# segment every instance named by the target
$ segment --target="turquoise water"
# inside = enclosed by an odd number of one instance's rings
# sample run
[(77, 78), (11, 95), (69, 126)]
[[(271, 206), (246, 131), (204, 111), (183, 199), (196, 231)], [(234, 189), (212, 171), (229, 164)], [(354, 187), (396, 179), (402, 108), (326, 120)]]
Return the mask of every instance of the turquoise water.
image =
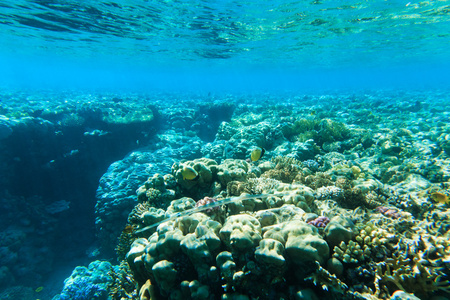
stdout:
[(45, 86), (146, 89), (279, 89), (352, 88), (390, 86), (440, 86), (449, 84), (450, 44), (449, 23), (450, 5), (448, 1), (432, 1), (414, 2), (406, 1), (114, 1), (1, 1), (0, 6), (0, 53), (1, 81), (5, 84)]

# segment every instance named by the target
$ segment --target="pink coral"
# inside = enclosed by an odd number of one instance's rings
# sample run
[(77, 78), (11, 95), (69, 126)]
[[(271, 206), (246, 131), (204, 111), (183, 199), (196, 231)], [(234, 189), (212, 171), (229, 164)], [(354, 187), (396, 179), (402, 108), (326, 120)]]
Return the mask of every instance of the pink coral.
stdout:
[(395, 219), (401, 218), (401, 214), (397, 209), (389, 208), (384, 206), (380, 206), (375, 209), (375, 210), (388, 217)]
[(220, 209), (220, 205), (215, 205), (214, 203), (218, 201), (217, 199), (209, 197), (204, 197), (204, 198), (197, 201), (195, 205), (195, 207), (208, 206), (212, 206), (204, 211), (208, 214), (212, 213), (215, 211), (221, 210)]
[(308, 225), (313, 225), (313, 226), (321, 228), (325, 228), (330, 221), (331, 220), (327, 217), (323, 216), (320, 216), (306, 223), (310, 224)]

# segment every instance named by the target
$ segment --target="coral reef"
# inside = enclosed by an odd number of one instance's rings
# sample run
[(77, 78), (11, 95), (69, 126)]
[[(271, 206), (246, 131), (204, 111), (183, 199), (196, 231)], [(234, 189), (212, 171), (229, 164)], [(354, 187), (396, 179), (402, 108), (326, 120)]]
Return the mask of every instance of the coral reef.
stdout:
[[(162, 118), (162, 128), (146, 150), (132, 152), (123, 160), (112, 165), (100, 182), (97, 199), (96, 214), (100, 237), (107, 244), (115, 244), (120, 265), (110, 270), (106, 286), (112, 299), (394, 299), (402, 297), (429, 299), (446, 296), (449, 291), (449, 241), (450, 217), (446, 198), (434, 195), (449, 195), (448, 117), (444, 110), (419, 94), (380, 94), (374, 95), (311, 95), (275, 102), (268, 98), (249, 97), (249, 103), (213, 103), (197, 106), (193, 100), (184, 112), (179, 103), (156, 110), (152, 107), (152, 118)], [(60, 121), (68, 126), (90, 122), (86, 114), (64, 112)], [(256, 147), (265, 147), (265, 155), (257, 161), (250, 161), (250, 152)], [(8, 140), (15, 125), (2, 119), (2, 135)], [(85, 281), (103, 297), (103, 288)], [(4, 261), (16, 259), (2, 248)], [(409, 97), (422, 97), (418, 104), (410, 102)], [(395, 97), (403, 99), (404, 103), (390, 101)], [(7, 278), (8, 270), (2, 268), (3, 278)], [(226, 109), (225, 115), (219, 118), (219, 110)]]
[(114, 280), (110, 273), (113, 268), (113, 266), (108, 262), (95, 261), (89, 264), (88, 268), (84, 267), (79, 267), (75, 268), (70, 277), (65, 280), (63, 290), (60, 295), (53, 298), (53, 300), (66, 300), (73, 299), (77, 300), (88, 299), (108, 299), (109, 292), (108, 288)]

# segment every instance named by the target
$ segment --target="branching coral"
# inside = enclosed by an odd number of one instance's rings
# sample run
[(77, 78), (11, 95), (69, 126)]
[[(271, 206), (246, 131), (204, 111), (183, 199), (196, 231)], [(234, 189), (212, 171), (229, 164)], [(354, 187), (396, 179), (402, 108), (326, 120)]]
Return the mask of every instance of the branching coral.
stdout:
[(147, 202), (143, 202), (136, 205), (131, 212), (128, 217), (127, 223), (118, 239), (118, 243), (115, 249), (117, 256), (118, 260), (121, 261), (124, 259), (127, 253), (130, 249), (130, 247), (133, 242), (137, 237), (136, 232), (136, 228), (144, 226), (142, 215), (147, 212), (151, 209), (155, 209)]
[(133, 242), (137, 237), (135, 233), (136, 228), (132, 225), (126, 225), (120, 236), (118, 240), (118, 243), (115, 249), (117, 257), (118, 260), (121, 261), (125, 258), (127, 253), (130, 249), (130, 247)]
[(108, 286), (109, 293), (109, 297), (114, 300), (136, 299), (136, 283), (134, 279), (131, 271), (126, 261), (121, 261), (120, 265), (111, 270), (109, 274), (113, 279), (112, 283)]
[(302, 183), (313, 189), (317, 189), (324, 186), (329, 186), (333, 185), (333, 183), (329, 175), (323, 172), (317, 172), (313, 175), (310, 175), (305, 177), (301, 182)]
[(363, 205), (368, 208), (374, 208), (372, 207), (382, 206), (382, 205), (386, 200), (386, 196), (385, 198), (384, 194), (380, 193), (377, 191), (370, 191), (365, 195)]
[(140, 203), (135, 206), (128, 216), (128, 218), (127, 222), (130, 224), (141, 224), (143, 221), (142, 216), (145, 212), (149, 211), (152, 207), (150, 203), (146, 202), (142, 202), (144, 203)]
[(439, 292), (450, 293), (449, 269), (448, 267), (450, 251), (450, 243), (445, 239), (441, 239), (430, 236), (423, 238), (420, 234), (417, 241), (413, 241), (405, 239), (400, 239), (390, 253), (386, 253), (382, 261), (377, 262), (371, 261), (367, 261), (367, 263), (359, 262), (362, 267), (364, 273), (371, 274), (372, 282), (371, 284), (366, 283), (359, 291), (352, 290), (349, 294), (349, 299), (351, 294), (354, 297), (368, 299), (384, 299), (388, 298), (397, 290), (413, 294), (421, 299), (427, 299)]
[(341, 188), (334, 186), (324, 186), (317, 189), (316, 194), (317, 199), (321, 199), (319, 200), (326, 199), (340, 199), (344, 196), (344, 192)]
[[(439, 291), (450, 293), (450, 282), (448, 279), (448, 269), (442, 257), (449, 257), (449, 249), (447, 241), (447, 249), (441, 249), (441, 255), (435, 255), (440, 258), (433, 259), (427, 258), (429, 251), (435, 241), (431, 238), (425, 242), (422, 238), (419, 242), (423, 246), (417, 245), (409, 245), (403, 241), (399, 242), (397, 252), (390, 258), (376, 264), (377, 277), (379, 278), (380, 283), (384, 283), (383, 288), (387, 294), (396, 289), (399, 289), (417, 295), (422, 299), (428, 298), (431, 293)], [(380, 285), (375, 292), (376, 296), (380, 294)], [(390, 286), (386, 283), (390, 283), (394, 286), (390, 288)], [(425, 247), (423, 250), (419, 249)]]
[[(344, 177), (340, 177), (336, 180), (335, 185), (343, 190), (343, 195), (339, 202), (342, 207), (354, 209), (360, 206), (368, 208), (373, 209), (378, 206), (382, 206), (386, 200), (388, 191), (385, 191), (380, 188), (375, 188), (369, 184), (375, 184), (375, 181), (371, 180), (364, 181), (364, 184), (355, 186), (353, 181), (348, 179)], [(363, 185), (368, 183), (369, 187)]]
[(313, 133), (314, 127), (318, 124), (320, 120), (318, 119), (311, 118), (309, 119), (304, 118), (296, 120), (292, 125), (288, 126), (284, 126), (282, 129), (283, 134), (286, 138), (291, 140), (296, 139), (294, 138), (300, 139), (300, 134), (302, 134), (302, 139), (306, 140), (312, 138), (313, 138)]
[(355, 241), (352, 240), (347, 243), (341, 242), (339, 246), (335, 246), (333, 256), (341, 260), (345, 263), (361, 263), (369, 259), (377, 259), (379, 260), (388, 255), (391, 251), (392, 246), (388, 244), (393, 241), (395, 237), (387, 231), (381, 228), (377, 228), (374, 224), (368, 223), (364, 228), (360, 230), (359, 234), (355, 237)]
[(160, 174), (155, 174), (154, 176), (149, 178), (145, 183), (136, 190), (137, 197), (139, 202), (150, 202), (153, 206), (162, 208), (166, 208), (168, 202), (174, 199), (175, 195), (175, 191), (167, 187), (173, 188), (174, 186), (175, 178), (171, 175), (167, 175), (163, 176)]
[(227, 195), (230, 196), (238, 196), (242, 194), (243, 193), (252, 193), (251, 189), (251, 185), (248, 180), (244, 182), (238, 181), (232, 181), (227, 183)]
[(285, 183), (292, 183), (297, 176), (299, 171), (292, 166), (291, 167), (285, 168), (281, 168), (275, 167), (277, 168), (273, 169), (267, 171), (262, 174), (262, 177), (266, 178), (275, 179)]
[(248, 188), (251, 192), (253, 194), (260, 194), (268, 192), (275, 189), (280, 185), (280, 181), (276, 180), (277, 179), (265, 178), (251, 178), (247, 180), (248, 186)]
[(302, 162), (304, 166), (308, 168), (309, 170), (313, 172), (317, 172), (318, 171), (320, 166), (318, 162), (314, 160), (307, 160)]
[(308, 277), (304, 279), (311, 280), (316, 286), (320, 286), (323, 290), (328, 291), (335, 293), (342, 294), (348, 289), (348, 286), (334, 275), (327, 271), (327, 270), (320, 266), (319, 262), (316, 261), (316, 265), (317, 269)]
[(263, 173), (261, 177), (275, 179), (285, 183), (292, 183), (299, 175), (301, 179), (301, 175), (302, 163), (294, 158), (279, 156), (272, 159), (271, 162), (275, 164), (275, 168), (267, 171)]

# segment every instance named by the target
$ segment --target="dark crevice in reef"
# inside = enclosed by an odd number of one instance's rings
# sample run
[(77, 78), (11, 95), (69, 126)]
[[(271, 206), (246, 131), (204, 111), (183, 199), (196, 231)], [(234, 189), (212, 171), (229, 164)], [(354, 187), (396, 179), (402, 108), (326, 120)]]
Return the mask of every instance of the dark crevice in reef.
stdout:
[[(100, 178), (105, 174), (112, 163), (122, 159), (130, 152), (141, 147), (154, 147), (156, 133), (173, 128), (173, 121), (182, 125), (176, 129), (182, 132), (191, 131), (204, 141), (213, 141), (220, 123), (230, 120), (235, 108), (233, 104), (213, 102), (193, 105), (185, 124), (177, 117), (186, 115), (186, 106), (182, 104), (169, 108), (149, 103), (146, 99), (139, 101), (113, 100), (104, 102), (100, 101), (60, 104), (29, 102), (19, 97), (6, 106), (0, 108), (0, 120), (4, 130), (0, 136), (0, 170), (3, 175), (0, 179), (0, 207), (3, 213), (0, 223), (5, 229), (3, 234), (13, 236), (2, 244), (11, 251), (6, 264), (11, 271), (11, 281), (4, 284), (15, 284), (20, 277), (21, 284), (30, 285), (42, 284), (48, 274), (54, 271), (87, 264), (93, 258), (86, 255), (92, 253), (97, 245), (95, 217), (96, 194)], [(14, 261), (16, 253), (23, 253), (19, 261)], [(31, 253), (39, 253), (39, 260)], [(28, 252), (24, 249), (35, 249)], [(21, 245), (20, 249), (14, 245)]]
[(19, 123), (14, 127), (11, 135), (1, 141), (0, 154), (4, 176), (0, 180), (0, 187), (6, 198), (20, 197), (24, 200), (38, 197), (42, 206), (51, 207), (52, 203), (63, 200), (70, 202), (70, 208), (65, 211), (52, 214), (48, 217), (57, 225), (57, 230), (50, 232), (47, 239), (56, 262), (63, 262), (75, 257), (81, 257), (86, 256), (86, 249), (95, 242), (94, 208), (96, 201), (95, 195), (100, 177), (104, 174), (111, 163), (122, 158), (128, 153), (138, 147), (136, 142), (148, 138), (157, 131), (157, 123), (153, 120), (149, 122), (141, 122), (126, 124), (110, 124), (96, 120), (87, 118), (83, 124), (63, 125), (59, 122), (46, 120), (39, 118), (30, 118)]
[(213, 142), (220, 124), (224, 121), (230, 121), (236, 106), (230, 103), (200, 103), (198, 106), (197, 117), (194, 124), (192, 124), (192, 128), (196, 131), (197, 135), (203, 140), (207, 142)]

